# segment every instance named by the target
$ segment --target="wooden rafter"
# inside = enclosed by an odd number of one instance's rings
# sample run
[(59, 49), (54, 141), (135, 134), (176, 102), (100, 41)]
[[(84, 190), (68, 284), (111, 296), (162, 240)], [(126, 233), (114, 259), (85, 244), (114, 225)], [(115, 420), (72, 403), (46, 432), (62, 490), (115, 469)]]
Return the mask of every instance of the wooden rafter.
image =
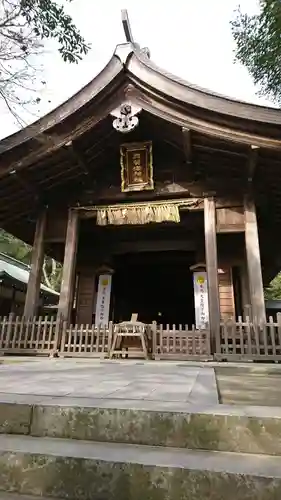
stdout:
[(73, 141), (68, 141), (70, 142), (66, 143), (65, 147), (67, 151), (73, 158), (81, 170), (85, 175), (89, 175), (89, 170), (87, 164), (88, 163), (84, 160), (82, 152), (78, 150), (77, 146), (75, 145)]
[(255, 174), (258, 160), (259, 149), (261, 149), (259, 147), (251, 145), (248, 157), (248, 164), (247, 168), (248, 180), (250, 182), (252, 182)]
[(41, 194), (38, 188), (33, 187), (32, 183), (25, 180), (23, 176), (17, 172), (13, 171), (9, 173), (15, 181), (23, 188), (25, 192), (33, 196), (36, 201), (39, 200)]
[(192, 161), (192, 147), (191, 130), (187, 128), (183, 127), (182, 128), (183, 142), (183, 146), (186, 162), (190, 164)]

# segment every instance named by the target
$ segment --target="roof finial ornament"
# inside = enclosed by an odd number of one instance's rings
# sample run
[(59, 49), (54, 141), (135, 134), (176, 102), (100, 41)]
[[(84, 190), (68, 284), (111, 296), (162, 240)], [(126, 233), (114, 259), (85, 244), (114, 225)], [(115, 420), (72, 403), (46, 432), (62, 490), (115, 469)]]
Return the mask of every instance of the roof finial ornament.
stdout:
[(133, 37), (130, 23), (127, 9), (122, 9), (121, 11), (121, 15), (123, 27), (127, 43), (130, 43), (138, 48), (142, 54), (149, 58), (150, 58), (150, 51), (148, 47), (141, 48), (139, 44), (135, 43)]
[(126, 39), (127, 42), (130, 43), (134, 44), (130, 23), (127, 9), (122, 9), (121, 12), (122, 22), (125, 35)]

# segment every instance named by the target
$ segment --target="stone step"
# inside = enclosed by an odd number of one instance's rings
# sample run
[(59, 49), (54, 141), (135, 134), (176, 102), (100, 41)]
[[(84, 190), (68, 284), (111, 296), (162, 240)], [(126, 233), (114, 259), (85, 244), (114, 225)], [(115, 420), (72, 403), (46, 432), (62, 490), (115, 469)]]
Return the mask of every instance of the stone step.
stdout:
[(32, 397), (24, 396), (24, 398), (14, 398), (14, 402), (0, 402), (0, 433), (21, 434), (42, 437), (50, 437), (136, 444), (222, 451), (276, 455), (281, 455), (281, 409), (264, 407), (238, 407), (222, 405), (208, 406), (204, 407), (173, 402), (166, 405), (161, 402), (138, 401), (98, 400), (83, 398), (64, 398)]
[(53, 438), (36, 438), (28, 436), (1, 435), (0, 440), (0, 490), (9, 492), (58, 498), (70, 498), (74, 500), (190, 500), (220, 500), (224, 498), (231, 500), (255, 500), (259, 498), (265, 500), (281, 498), (281, 457), (262, 455), (249, 455), (233, 453), (193, 450), (135, 445), (101, 443)]

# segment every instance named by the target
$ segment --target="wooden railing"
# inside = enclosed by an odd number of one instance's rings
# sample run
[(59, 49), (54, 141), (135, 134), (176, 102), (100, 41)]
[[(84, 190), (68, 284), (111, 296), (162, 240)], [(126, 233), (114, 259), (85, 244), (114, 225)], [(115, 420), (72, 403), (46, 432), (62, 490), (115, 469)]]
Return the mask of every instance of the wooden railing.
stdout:
[(109, 323), (109, 328), (101, 327), (97, 327), (94, 325), (71, 325), (67, 327), (66, 323), (63, 323), (62, 330), (61, 343), (58, 347), (60, 353), (66, 357), (74, 357), (78, 356), (85, 357), (104, 357), (109, 355), (111, 347), (113, 331), (113, 327), (112, 323)]
[(57, 350), (58, 338), (58, 325), (55, 318), (41, 317), (28, 320), (22, 317), (15, 317), (12, 315), (0, 319), (0, 353), (10, 353), (19, 354), (23, 353), (38, 354), (49, 354)]
[(170, 329), (170, 325), (163, 326), (154, 324), (152, 325), (153, 337), (153, 355), (154, 359), (167, 359), (192, 360), (194, 359), (207, 360), (212, 358), (210, 346), (210, 334), (209, 330), (196, 330), (194, 326), (190, 329), (187, 325), (176, 327), (174, 324)]
[(68, 326), (66, 322), (62, 322), (55, 317), (41, 317), (28, 320), (22, 317), (15, 317), (11, 315), (8, 317), (0, 318), (0, 353), (23, 354), (44, 354), (48, 355), (58, 353), (65, 357), (76, 356), (95, 356), (102, 357), (108, 354), (111, 346), (112, 332), (112, 323), (110, 323), (109, 328), (96, 327), (95, 325), (72, 325)]
[[(248, 319), (244, 320), (223, 322), (215, 343), (211, 343), (210, 330), (197, 330), (193, 327), (181, 326), (158, 325), (154, 323), (147, 326), (147, 352), (153, 359), (190, 360), (209, 360), (248, 361), (252, 360), (281, 361), (281, 314), (278, 314), (275, 323), (271, 317), (264, 325), (256, 325)], [(110, 323), (108, 328), (98, 328), (94, 325), (70, 325), (55, 318), (41, 317), (29, 320), (11, 315), (0, 319), (0, 354), (40, 354), (51, 355), (56, 353), (64, 357), (108, 357), (110, 353), (116, 325)]]
[(231, 361), (240, 360), (261, 360), (276, 361), (281, 360), (281, 314), (278, 313), (276, 323), (271, 316), (266, 323), (262, 325), (256, 325), (247, 318), (244, 322), (240, 317), (238, 322), (230, 321), (226, 322), (221, 325), (220, 337), (216, 341), (216, 351), (214, 355), (216, 360), (227, 360)]

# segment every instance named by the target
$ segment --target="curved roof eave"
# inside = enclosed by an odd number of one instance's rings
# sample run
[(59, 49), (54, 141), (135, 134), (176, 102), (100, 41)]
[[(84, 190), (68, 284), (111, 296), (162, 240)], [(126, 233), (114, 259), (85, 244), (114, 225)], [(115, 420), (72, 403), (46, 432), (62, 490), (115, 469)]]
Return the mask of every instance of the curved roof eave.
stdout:
[(274, 125), (281, 125), (281, 113), (279, 109), (272, 108), (253, 104), (234, 99), (211, 91), (190, 83), (160, 68), (147, 57), (139, 50), (135, 49), (132, 57), (128, 59), (127, 66), (128, 71), (135, 77), (142, 82), (170, 98), (186, 105), (191, 105), (195, 107), (225, 115), (235, 118), (254, 121)]
[(103, 70), (91, 81), (79, 91), (58, 107), (32, 124), (0, 141), (0, 154), (12, 149), (46, 131), (61, 122), (81, 108), (105, 89), (109, 86), (112, 81), (124, 70), (124, 66), (118, 56), (114, 53), (110, 60)]
[[(0, 154), (5, 153), (35, 139), (63, 121), (68, 119), (91, 101), (99, 100), (98, 96), (109, 91), (117, 77), (124, 74), (124, 82), (120, 84), (125, 89), (127, 84), (135, 81), (137, 85), (143, 86), (144, 93), (152, 91), (156, 96), (166, 99), (166, 107), (170, 108), (168, 114), (172, 121), (178, 122), (177, 115), (178, 111), (174, 104), (179, 104), (182, 109), (181, 114), (185, 122), (189, 122), (188, 106), (193, 107), (196, 115), (196, 109), (202, 111), (216, 113), (220, 116), (229, 116), (227, 133), (222, 134), (239, 142), (241, 134), (245, 134), (245, 130), (239, 134), (239, 120), (244, 122), (244, 130), (249, 122), (256, 122), (258, 133), (256, 137), (265, 135), (260, 126), (271, 125), (278, 131), (281, 124), (281, 114), (279, 110), (242, 102), (212, 92), (191, 84), (161, 69), (150, 60), (136, 44), (126, 43), (117, 46), (113, 55), (103, 70), (89, 83), (77, 93), (60, 106), (34, 123), (20, 131), (0, 141)], [(66, 135), (55, 140), (54, 150), (70, 138)], [(206, 114), (199, 128), (204, 131), (210, 120)], [(279, 136), (272, 143), (270, 147), (281, 147)], [(34, 155), (38, 158), (44, 152), (44, 148)], [(212, 122), (219, 121), (213, 115)], [(116, 106), (119, 98), (115, 93)], [(267, 142), (265, 137), (264, 145), (266, 148)], [(22, 156), (20, 150), (16, 155)], [(146, 104), (152, 103), (150, 98)], [(218, 129), (215, 133), (221, 135)], [(193, 115), (192, 120), (197, 120)], [(246, 142), (250, 142), (250, 136)], [(19, 161), (20, 167), (23, 162)], [(27, 158), (27, 162), (32, 161)]]

